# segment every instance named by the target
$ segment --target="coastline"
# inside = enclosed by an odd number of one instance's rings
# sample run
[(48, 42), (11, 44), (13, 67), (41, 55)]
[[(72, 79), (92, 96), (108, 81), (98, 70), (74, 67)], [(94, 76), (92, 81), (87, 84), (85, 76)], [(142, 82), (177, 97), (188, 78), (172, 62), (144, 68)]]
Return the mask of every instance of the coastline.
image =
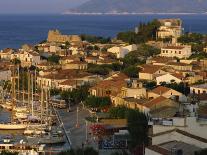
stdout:
[(92, 13), (86, 12), (80, 13), (82, 12), (65, 12), (60, 14), (61, 15), (118, 15), (116, 16), (121, 15), (207, 15), (207, 12), (201, 13), (187, 13), (183, 12), (182, 14), (182, 12), (178, 13), (163, 13), (165, 12), (161, 13), (163, 12), (157, 13), (150, 12), (142, 13), (130, 13), (126, 12), (120, 13), (109, 13), (111, 12), (107, 13), (100, 13), (102, 12), (98, 13), (100, 12), (95, 13), (97, 12)]

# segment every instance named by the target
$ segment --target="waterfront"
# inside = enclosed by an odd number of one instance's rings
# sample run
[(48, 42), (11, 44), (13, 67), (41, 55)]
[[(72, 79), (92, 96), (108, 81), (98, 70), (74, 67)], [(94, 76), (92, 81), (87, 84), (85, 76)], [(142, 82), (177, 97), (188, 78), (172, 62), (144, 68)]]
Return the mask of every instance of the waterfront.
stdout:
[(33, 44), (40, 42), (42, 40), (46, 39), (47, 34), (50, 29), (58, 29), (65, 34), (91, 34), (101, 36), (110, 37), (114, 37), (118, 32), (122, 31), (133, 30), (135, 26), (137, 26), (139, 22), (146, 22), (156, 18), (180, 18), (183, 20), (184, 26), (185, 31), (189, 31), (203, 33), (207, 33), (205, 26), (207, 25), (207, 20), (206, 15), (88, 15), (84, 16), (78, 15), (0, 15), (0, 49), (7, 48), (5, 47), (17, 48), (26, 43)]

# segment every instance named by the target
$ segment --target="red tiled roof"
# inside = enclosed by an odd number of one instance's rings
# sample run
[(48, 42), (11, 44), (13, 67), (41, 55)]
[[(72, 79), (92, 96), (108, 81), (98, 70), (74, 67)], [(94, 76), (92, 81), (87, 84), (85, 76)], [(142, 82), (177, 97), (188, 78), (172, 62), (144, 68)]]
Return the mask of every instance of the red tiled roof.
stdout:
[(154, 99), (153, 99), (144, 105), (149, 108), (150, 108), (155, 105), (159, 104), (164, 101), (166, 100), (170, 100), (162, 96), (160, 96), (158, 97)]
[(163, 67), (161, 66), (155, 65), (145, 64), (141, 66), (142, 70), (141, 72), (144, 73), (148, 73), (152, 74), (161, 69)]
[(164, 93), (172, 89), (162, 86), (159, 86), (150, 91), (156, 94), (162, 95)]

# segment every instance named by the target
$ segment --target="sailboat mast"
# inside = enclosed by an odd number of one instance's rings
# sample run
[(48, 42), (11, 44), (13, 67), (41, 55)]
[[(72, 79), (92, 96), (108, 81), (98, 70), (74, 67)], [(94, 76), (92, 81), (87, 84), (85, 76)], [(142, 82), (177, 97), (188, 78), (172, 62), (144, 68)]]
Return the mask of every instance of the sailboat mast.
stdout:
[(31, 74), (31, 90), (32, 88), (31, 93), (32, 97), (31, 95), (32, 99), (31, 98), (32, 105), (32, 116), (34, 116), (34, 108), (33, 95), (33, 74)]
[(28, 107), (30, 107), (30, 90), (31, 92), (30, 84), (31, 80), (30, 82), (30, 72), (28, 68)]

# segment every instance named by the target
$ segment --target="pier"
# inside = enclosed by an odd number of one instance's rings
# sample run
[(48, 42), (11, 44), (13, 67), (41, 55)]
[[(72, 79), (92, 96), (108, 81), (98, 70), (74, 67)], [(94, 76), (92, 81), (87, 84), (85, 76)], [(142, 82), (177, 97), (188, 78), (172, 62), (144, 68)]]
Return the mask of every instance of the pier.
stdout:
[[(64, 132), (69, 145), (69, 149), (71, 149), (72, 142), (71, 141), (67, 131), (63, 122), (58, 111), (58, 109), (57, 111), (53, 104), (51, 104), (55, 112), (57, 118)], [(70, 132), (69, 131), (69, 133), (70, 133)]]

